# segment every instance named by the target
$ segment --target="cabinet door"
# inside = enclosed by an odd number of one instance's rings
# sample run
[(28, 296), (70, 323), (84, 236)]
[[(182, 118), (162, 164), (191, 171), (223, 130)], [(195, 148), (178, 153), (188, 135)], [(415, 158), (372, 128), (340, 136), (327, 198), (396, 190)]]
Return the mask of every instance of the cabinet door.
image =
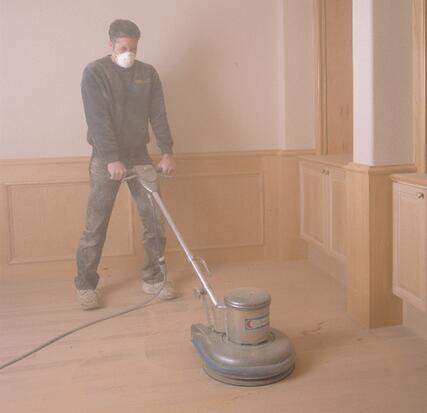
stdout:
[(426, 280), (427, 276), (426, 272), (427, 268), (426, 261), (426, 239), (427, 235), (426, 218), (426, 202), (427, 190), (418, 188), (410, 185), (395, 183), (393, 186), (393, 293), (419, 309), (426, 312), (427, 306), (427, 293)]
[(329, 179), (328, 181), (329, 185), (330, 203), (329, 214), (329, 238), (330, 254), (341, 260), (346, 260), (346, 222), (347, 218), (346, 201), (346, 186), (345, 171), (331, 168), (327, 172)]
[(301, 220), (300, 224), (301, 232), (301, 237), (308, 242), (312, 242), (325, 249), (327, 249), (328, 242), (327, 238), (328, 202), (328, 197), (327, 178), (324, 172), (324, 168), (319, 165), (302, 162), (300, 165), (300, 188)]

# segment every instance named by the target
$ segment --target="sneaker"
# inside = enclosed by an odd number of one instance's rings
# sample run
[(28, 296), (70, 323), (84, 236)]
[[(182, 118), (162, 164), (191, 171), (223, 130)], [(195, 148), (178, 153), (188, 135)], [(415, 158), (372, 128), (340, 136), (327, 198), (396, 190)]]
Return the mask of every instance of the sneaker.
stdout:
[[(160, 291), (159, 298), (163, 300), (168, 300), (173, 299), (177, 297), (177, 293), (173, 285), (170, 281), (168, 281), (164, 284), (162, 280), (162, 282), (159, 282), (151, 284), (152, 283), (143, 282), (142, 288), (143, 292), (147, 293), (148, 294), (158, 294), (158, 293), (161, 287), (162, 288), (161, 293)], [(164, 287), (162, 289), (163, 283)]]
[(84, 310), (88, 310), (95, 309), (100, 307), (99, 299), (97, 291), (96, 291), (92, 289), (89, 289), (85, 290), (77, 290), (77, 297), (82, 309)]

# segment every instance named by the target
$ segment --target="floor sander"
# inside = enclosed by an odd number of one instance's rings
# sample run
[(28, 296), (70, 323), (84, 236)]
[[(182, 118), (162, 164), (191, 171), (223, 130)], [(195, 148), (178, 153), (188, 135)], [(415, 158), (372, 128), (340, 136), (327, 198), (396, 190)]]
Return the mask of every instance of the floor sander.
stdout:
[(224, 303), (221, 304), (207, 280), (209, 270), (204, 260), (193, 256), (172, 219), (159, 194), (157, 180), (157, 173), (152, 165), (140, 165), (133, 168), (131, 174), (127, 179), (137, 179), (150, 196), (153, 208), (157, 205), (170, 226), (184, 252), (186, 257), (200, 280), (201, 287), (195, 291), (195, 295), (203, 299), (207, 315), (207, 325), (195, 324), (191, 326), (191, 340), (202, 361), (205, 372), (214, 379), (229, 384), (243, 386), (257, 386), (269, 384), (279, 381), (291, 374), (295, 366), (295, 351), (289, 338), (278, 330), (270, 328), (269, 315), (269, 308), (271, 300), (269, 293), (263, 289), (253, 288), (237, 288), (226, 293), (224, 297)]

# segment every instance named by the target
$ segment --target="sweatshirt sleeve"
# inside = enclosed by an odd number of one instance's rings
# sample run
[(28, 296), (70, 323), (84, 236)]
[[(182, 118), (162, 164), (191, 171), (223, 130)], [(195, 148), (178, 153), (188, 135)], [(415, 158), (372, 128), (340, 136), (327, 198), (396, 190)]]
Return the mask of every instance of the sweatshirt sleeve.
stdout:
[(108, 105), (105, 88), (101, 80), (90, 66), (84, 69), (81, 85), (81, 90), (86, 120), (88, 127), (88, 133), (91, 143), (94, 147), (98, 155), (104, 159), (108, 163), (119, 160), (117, 142)]
[(163, 154), (173, 154), (172, 150), (173, 142), (168, 122), (165, 105), (163, 91), (160, 79), (156, 70), (154, 70), (152, 77), (152, 92), (149, 113), (149, 117), (151, 126), (155, 135), (157, 144)]

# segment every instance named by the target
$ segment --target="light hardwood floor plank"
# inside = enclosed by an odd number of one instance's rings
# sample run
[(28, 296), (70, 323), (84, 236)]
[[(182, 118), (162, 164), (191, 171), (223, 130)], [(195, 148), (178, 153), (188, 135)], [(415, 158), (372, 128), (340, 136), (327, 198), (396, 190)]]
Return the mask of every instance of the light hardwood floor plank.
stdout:
[[(346, 300), (344, 287), (306, 261), (274, 262), (270, 261), (246, 262), (213, 265), (211, 283), (221, 298), (226, 290), (242, 286), (266, 288), (272, 294), (271, 321), (273, 326), (287, 333), (295, 344), (297, 355), (297, 368), (289, 379), (273, 385), (256, 388), (234, 387), (215, 382), (204, 374), (200, 361), (190, 343), (190, 324), (204, 321), (203, 305), (192, 297), (191, 290), (199, 284), (188, 267), (171, 268), (170, 272), (181, 292), (179, 299), (168, 302), (156, 302), (142, 310), (96, 325), (65, 338), (40, 352), (0, 372), (0, 411), (5, 413), (96, 412), (257, 412), (261, 411), (303, 413), (331, 413), (388, 412), (423, 413), (427, 404), (427, 342), (401, 326), (369, 330), (346, 315)], [(138, 274), (112, 273), (103, 277), (100, 285), (106, 307), (92, 312), (82, 312), (74, 300), (72, 279), (59, 276), (33, 277), (15, 277), (2, 280), (0, 286), (0, 363), (24, 352), (57, 334), (88, 321), (135, 304), (145, 298), (141, 292)]]

